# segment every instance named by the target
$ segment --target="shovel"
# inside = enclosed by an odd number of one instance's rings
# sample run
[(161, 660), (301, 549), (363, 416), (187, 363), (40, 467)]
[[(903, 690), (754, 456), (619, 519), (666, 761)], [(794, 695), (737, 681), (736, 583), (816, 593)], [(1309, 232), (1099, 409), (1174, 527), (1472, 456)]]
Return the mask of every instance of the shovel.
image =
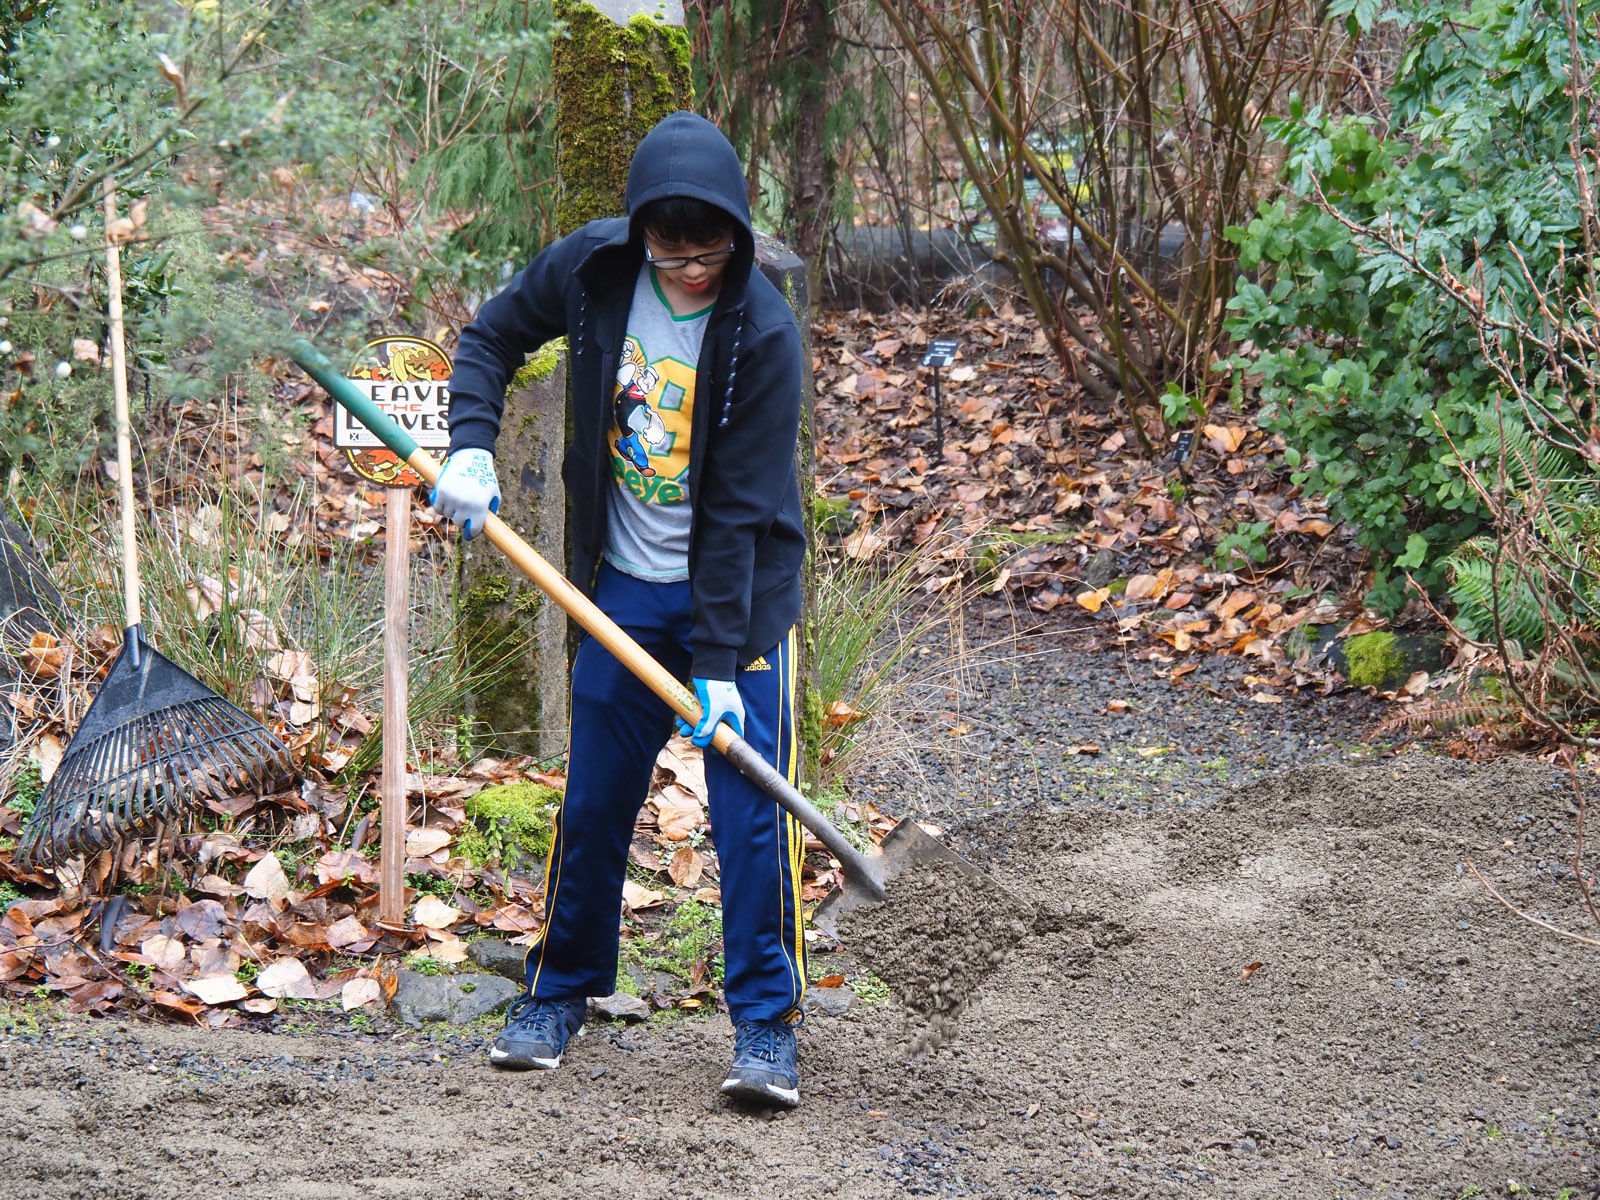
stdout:
[[(809, 830), (841, 864), (845, 885), (834, 888), (813, 913), (812, 924), (837, 939), (839, 919), (857, 906), (884, 902), (889, 884), (909, 867), (923, 863), (982, 879), (981, 872), (923, 830), (913, 819), (903, 819), (884, 837), (878, 854), (869, 856), (856, 849), (834, 825), (727, 724), (719, 724), (711, 744), (744, 775)], [(483, 534), (529, 579), (681, 717), (693, 724), (701, 717), (697, 698), (506, 524), (492, 513), (486, 519)], [(289, 346), (289, 355), (343, 407), (430, 485), (436, 483), (441, 467), (431, 455), (303, 338)]]

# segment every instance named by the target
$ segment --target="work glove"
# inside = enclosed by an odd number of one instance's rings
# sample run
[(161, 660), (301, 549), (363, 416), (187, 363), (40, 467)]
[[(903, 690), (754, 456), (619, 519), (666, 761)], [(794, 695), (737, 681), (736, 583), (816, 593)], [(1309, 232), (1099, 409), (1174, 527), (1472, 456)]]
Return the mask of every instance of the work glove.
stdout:
[(462, 537), (468, 539), (483, 529), (488, 513), (497, 513), (501, 497), (492, 454), (484, 449), (468, 448), (450, 454), (428, 500), (432, 507), (461, 530)]
[(702, 713), (699, 723), (691, 729), (689, 723), (681, 718), (677, 720), (678, 733), (690, 738), (694, 745), (704, 748), (710, 745), (718, 724), (725, 720), (735, 733), (742, 737), (743, 733), (744, 708), (737, 686), (733, 682), (695, 678), (692, 682)]

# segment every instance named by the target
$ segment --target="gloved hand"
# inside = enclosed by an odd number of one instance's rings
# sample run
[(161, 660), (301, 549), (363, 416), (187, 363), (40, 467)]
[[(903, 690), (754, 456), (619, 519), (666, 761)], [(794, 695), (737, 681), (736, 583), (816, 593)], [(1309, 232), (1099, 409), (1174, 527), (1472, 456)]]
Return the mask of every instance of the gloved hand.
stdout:
[(680, 735), (689, 737), (695, 746), (704, 748), (710, 745), (718, 724), (725, 720), (737, 735), (743, 736), (744, 707), (737, 686), (733, 682), (696, 678), (692, 681), (702, 712), (699, 723), (691, 729), (687, 721), (679, 717), (677, 724)]
[(492, 454), (486, 450), (471, 448), (459, 450), (449, 456), (429, 498), (430, 505), (460, 529), (463, 538), (471, 538), (475, 532), (482, 532), (488, 513), (497, 513), (501, 497)]

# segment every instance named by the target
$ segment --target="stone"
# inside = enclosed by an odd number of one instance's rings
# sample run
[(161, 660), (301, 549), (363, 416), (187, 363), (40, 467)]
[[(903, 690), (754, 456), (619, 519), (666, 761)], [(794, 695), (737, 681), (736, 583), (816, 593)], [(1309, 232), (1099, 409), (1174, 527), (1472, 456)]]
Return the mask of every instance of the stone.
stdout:
[(526, 947), (514, 946), (495, 938), (482, 938), (470, 943), (468, 947), (469, 960), (484, 971), (502, 977), (520, 985), (526, 983), (525, 965)]
[(479, 1017), (502, 1010), (523, 992), (523, 986), (497, 975), (477, 973), (453, 976), (435, 976), (401, 969), (397, 974), (397, 987), (391, 1005), (396, 1019), (409, 1026), (416, 1027), (428, 1022), (444, 1021), (456, 1024), (465, 1024)]
[(1090, 559), (1084, 569), (1083, 582), (1085, 586), (1096, 589), (1105, 587), (1116, 577), (1118, 566), (1116, 554), (1109, 549), (1101, 549)]
[(808, 1013), (816, 1013), (829, 1017), (837, 1017), (845, 1014), (856, 1006), (856, 997), (848, 987), (839, 986), (826, 988), (816, 987), (807, 990), (802, 1007)]
[(651, 1010), (648, 1004), (638, 997), (624, 992), (617, 992), (605, 997), (589, 998), (588, 1010), (591, 1015), (631, 1023), (647, 1022), (651, 1016)]

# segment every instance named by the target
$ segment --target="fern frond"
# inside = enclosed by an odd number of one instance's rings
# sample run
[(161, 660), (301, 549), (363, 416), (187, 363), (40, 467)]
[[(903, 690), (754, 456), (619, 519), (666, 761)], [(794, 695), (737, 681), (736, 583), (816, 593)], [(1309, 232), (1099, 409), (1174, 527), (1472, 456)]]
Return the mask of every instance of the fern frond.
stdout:
[(1490, 698), (1470, 698), (1453, 700), (1427, 700), (1408, 707), (1381, 722), (1374, 730), (1373, 737), (1380, 737), (1404, 730), (1414, 731), (1426, 729), (1439, 734), (1469, 728), (1485, 728), (1497, 734), (1514, 728), (1520, 721), (1518, 710), (1508, 703)]

